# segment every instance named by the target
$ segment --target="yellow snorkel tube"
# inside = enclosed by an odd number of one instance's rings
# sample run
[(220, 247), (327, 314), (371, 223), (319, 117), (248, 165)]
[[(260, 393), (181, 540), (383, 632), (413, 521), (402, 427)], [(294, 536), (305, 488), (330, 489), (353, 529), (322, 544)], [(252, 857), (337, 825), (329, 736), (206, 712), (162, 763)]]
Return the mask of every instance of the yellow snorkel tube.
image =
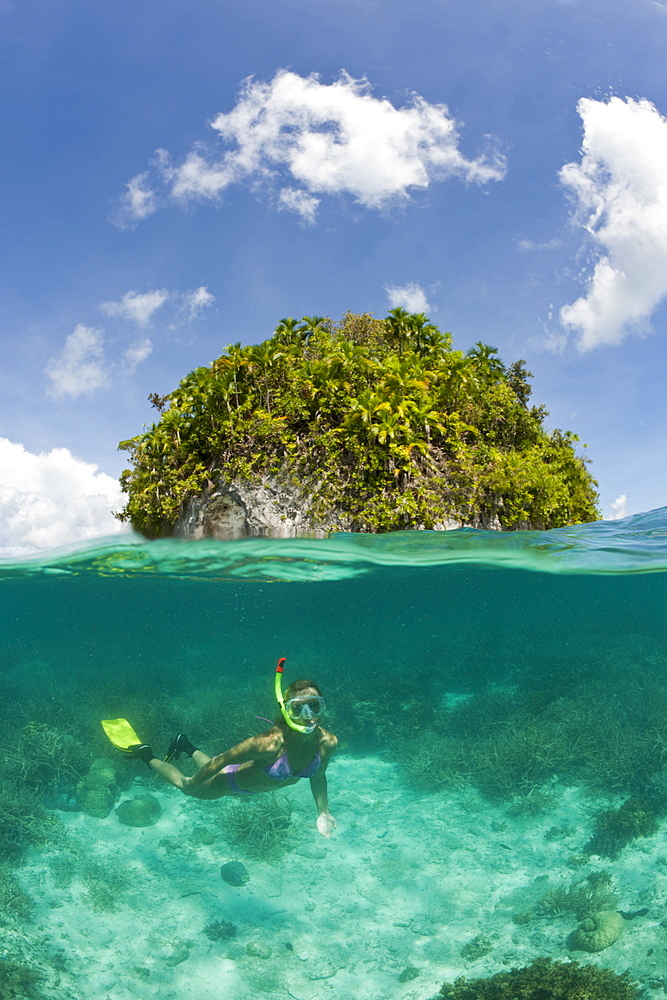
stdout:
[(275, 693), (284, 721), (293, 730), (307, 734), (313, 732), (316, 727), (312, 726), (303, 726), (296, 723), (290, 716), (285, 705), (282, 689), (282, 677), (284, 669), (285, 657), (281, 657), (278, 661), (275, 672), (275, 686), (274, 684)]

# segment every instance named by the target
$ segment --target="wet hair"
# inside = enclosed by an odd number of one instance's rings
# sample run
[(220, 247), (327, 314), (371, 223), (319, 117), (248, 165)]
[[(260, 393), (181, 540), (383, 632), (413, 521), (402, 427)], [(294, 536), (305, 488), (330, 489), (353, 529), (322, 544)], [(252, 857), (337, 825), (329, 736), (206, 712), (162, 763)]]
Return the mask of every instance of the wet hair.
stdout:
[[(302, 692), (309, 689), (314, 690), (322, 698), (322, 692), (318, 685), (312, 681), (307, 679), (299, 679), (289, 684), (283, 693), (284, 703), (290, 699), (296, 697)], [(277, 725), (285, 727), (286, 724), (281, 712), (280, 712), (275, 720)]]
[(310, 680), (306, 679), (301, 679), (290, 683), (284, 692), (283, 697), (285, 702), (292, 698), (297, 697), (302, 690), (311, 689), (315, 690), (318, 696), (322, 697), (322, 692), (317, 684)]

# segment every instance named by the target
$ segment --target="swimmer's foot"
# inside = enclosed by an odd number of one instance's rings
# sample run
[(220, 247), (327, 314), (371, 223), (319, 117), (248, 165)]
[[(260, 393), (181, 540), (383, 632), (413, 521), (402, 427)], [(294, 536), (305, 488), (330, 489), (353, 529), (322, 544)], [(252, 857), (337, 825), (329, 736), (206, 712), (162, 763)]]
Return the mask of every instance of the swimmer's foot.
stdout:
[(152, 759), (156, 759), (156, 756), (152, 748), (148, 745), (144, 744), (138, 745), (131, 745), (126, 750), (148, 765)]
[(172, 740), (170, 744), (166, 755), (164, 759), (167, 761), (178, 759), (183, 753), (190, 758), (197, 749), (184, 733), (178, 733)]

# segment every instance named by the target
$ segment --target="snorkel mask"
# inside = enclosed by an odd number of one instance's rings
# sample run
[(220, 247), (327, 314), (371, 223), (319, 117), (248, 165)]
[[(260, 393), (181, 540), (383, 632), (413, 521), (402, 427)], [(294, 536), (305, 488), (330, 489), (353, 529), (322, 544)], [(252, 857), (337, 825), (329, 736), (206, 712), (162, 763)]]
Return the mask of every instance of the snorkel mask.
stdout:
[[(286, 659), (283, 657), (278, 660), (275, 673), (275, 694), (285, 723), (293, 730), (304, 733), (311, 733), (317, 728), (317, 718), (326, 708), (324, 699), (320, 696), (297, 696), (285, 702), (282, 690), (282, 676)], [(302, 720), (303, 724), (299, 724), (296, 719)]]

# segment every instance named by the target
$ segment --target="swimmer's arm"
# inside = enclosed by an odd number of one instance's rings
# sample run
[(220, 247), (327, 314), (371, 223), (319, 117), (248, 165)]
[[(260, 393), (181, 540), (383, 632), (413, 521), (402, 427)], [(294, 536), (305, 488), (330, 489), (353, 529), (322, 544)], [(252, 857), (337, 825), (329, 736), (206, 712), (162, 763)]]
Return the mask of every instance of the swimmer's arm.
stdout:
[(227, 751), (212, 758), (187, 780), (190, 788), (198, 786), (216, 775), (230, 764), (240, 764), (252, 761), (272, 761), (275, 757), (276, 750), (273, 746), (275, 739), (261, 735), (243, 741)]
[(329, 760), (337, 745), (337, 738), (331, 734), (327, 734), (320, 745), (322, 760), (321, 766), (316, 773), (310, 780), (311, 789), (318, 813), (317, 822), (317, 828), (321, 835), (328, 839), (337, 825), (336, 821), (329, 811), (328, 798), (328, 788), (326, 774), (326, 770)]

